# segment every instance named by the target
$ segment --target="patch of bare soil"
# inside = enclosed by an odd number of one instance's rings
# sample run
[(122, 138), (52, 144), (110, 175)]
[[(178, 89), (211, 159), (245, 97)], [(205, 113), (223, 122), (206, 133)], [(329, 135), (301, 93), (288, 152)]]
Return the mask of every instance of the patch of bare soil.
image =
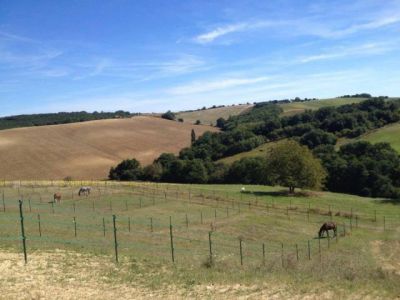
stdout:
[[(200, 284), (188, 287), (183, 285), (162, 285), (152, 289), (139, 283), (145, 281), (152, 280), (151, 276), (147, 278), (141, 278), (143, 274), (136, 274), (131, 282), (118, 280), (118, 276), (124, 276), (128, 272), (136, 272), (123, 263), (117, 266), (108, 256), (94, 256), (60, 250), (56, 250), (52, 252), (36, 252), (29, 254), (27, 266), (25, 265), (21, 254), (0, 249), (0, 299), (148, 299), (311, 299), (337, 299), (338, 295), (328, 289), (303, 292), (296, 291), (293, 287), (280, 283), (257, 282), (252, 285), (236, 284)], [(345, 296), (339, 294), (339, 298), (360, 299), (375, 299), (380, 297), (362, 294)]]

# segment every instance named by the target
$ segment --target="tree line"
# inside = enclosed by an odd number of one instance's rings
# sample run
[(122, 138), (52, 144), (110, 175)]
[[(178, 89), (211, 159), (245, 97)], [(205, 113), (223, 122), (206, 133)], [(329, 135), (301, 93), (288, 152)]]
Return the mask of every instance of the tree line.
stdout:
[(9, 116), (0, 118), (0, 130), (22, 127), (42, 126), (47, 125), (51, 125), (64, 124), (88, 121), (106, 119), (121, 118), (125, 118), (140, 115), (139, 113), (131, 113), (127, 111), (120, 110), (113, 112), (94, 112), (92, 113), (84, 111), (76, 112), (63, 112), (55, 113), (39, 114), (21, 115)]

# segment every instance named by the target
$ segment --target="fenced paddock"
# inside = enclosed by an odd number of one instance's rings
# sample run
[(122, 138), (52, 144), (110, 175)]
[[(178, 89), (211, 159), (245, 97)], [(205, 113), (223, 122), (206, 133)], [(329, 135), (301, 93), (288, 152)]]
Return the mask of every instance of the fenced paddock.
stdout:
[[(286, 272), (314, 276), (317, 270), (339, 278), (357, 276), (364, 277), (375, 272), (381, 266), (369, 249), (375, 240), (393, 241), (400, 240), (400, 206), (383, 199), (370, 199), (330, 193), (310, 193), (302, 196), (292, 197), (281, 194), (281, 189), (257, 186), (246, 186), (246, 192), (241, 192), (241, 185), (188, 185), (98, 182), (0, 182), (0, 239), (2, 247), (19, 250), (23, 261), (23, 241), (19, 203), (21, 202), (28, 265), (31, 252), (63, 249), (97, 255), (106, 255), (110, 260), (125, 264), (127, 258), (139, 261), (151, 261), (173, 269), (177, 266), (187, 270), (204, 270), (199, 272), (212, 272), (216, 270), (225, 274), (236, 271), (276, 274)], [(318, 239), (317, 232), (322, 223), (331, 220), (338, 224), (338, 236)], [(79, 197), (77, 193), (81, 185), (92, 186), (92, 195)], [(56, 191), (62, 194), (61, 203), (53, 203), (53, 195)]]

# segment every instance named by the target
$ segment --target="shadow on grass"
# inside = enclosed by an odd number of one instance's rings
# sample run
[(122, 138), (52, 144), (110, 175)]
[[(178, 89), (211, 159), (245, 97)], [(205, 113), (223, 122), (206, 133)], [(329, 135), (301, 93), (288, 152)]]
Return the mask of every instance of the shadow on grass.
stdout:
[(382, 199), (380, 200), (375, 200), (374, 202), (378, 204), (389, 204), (400, 205), (400, 199)]
[(241, 193), (246, 194), (248, 194), (258, 196), (276, 196), (295, 197), (309, 197), (314, 195), (313, 193), (304, 191), (294, 192), (296, 193), (291, 193), (287, 190), (282, 190), (278, 191), (245, 191)]

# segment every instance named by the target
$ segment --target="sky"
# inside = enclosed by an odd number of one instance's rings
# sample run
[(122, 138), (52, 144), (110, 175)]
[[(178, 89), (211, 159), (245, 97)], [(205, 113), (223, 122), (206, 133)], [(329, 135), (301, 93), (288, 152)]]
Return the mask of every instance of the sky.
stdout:
[(33, 113), (68, 111), (113, 111), (121, 109), (133, 112), (156, 112), (185, 110), (215, 105), (224, 105), (299, 97), (323, 98), (366, 92), (376, 95), (400, 96), (400, 0), (254, 0), (230, 1), (184, 0), (48, 0), (0, 0), (0, 116)]

